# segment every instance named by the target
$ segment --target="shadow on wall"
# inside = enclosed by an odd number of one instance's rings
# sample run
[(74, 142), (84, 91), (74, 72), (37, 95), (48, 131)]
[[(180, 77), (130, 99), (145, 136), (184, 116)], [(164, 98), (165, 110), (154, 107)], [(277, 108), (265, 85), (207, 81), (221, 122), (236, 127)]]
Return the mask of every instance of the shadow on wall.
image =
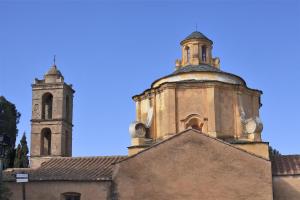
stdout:
[(274, 200), (299, 200), (300, 198), (300, 175), (296, 176), (278, 176), (273, 178), (273, 186)]

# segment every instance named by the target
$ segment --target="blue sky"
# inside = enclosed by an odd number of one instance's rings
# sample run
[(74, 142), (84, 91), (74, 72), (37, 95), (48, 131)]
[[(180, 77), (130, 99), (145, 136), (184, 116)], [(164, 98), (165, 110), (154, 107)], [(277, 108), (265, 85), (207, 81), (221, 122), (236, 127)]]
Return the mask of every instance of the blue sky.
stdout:
[(76, 91), (74, 101), (73, 155), (77, 156), (126, 154), (130, 142), (128, 130), (129, 123), (135, 119), (135, 104), (130, 98), (148, 88), (153, 81), (172, 72), (175, 64), (175, 59), (180, 58), (180, 41), (194, 30), (197, 23), (198, 30), (214, 41), (213, 55), (221, 58), (221, 69), (238, 75), (247, 81), (249, 87), (263, 90), (261, 117), (264, 123), (263, 139), (286, 155), (300, 153), (300, 133), (299, 128), (300, 114), (300, 68), (299, 64), (300, 52), (300, 1), (294, 0), (271, 1), (265, 0), (250, 0), (240, 1), (230, 0), (208, 1), (66, 1), (22, 1), (0, 0), (0, 75), (1, 79), (0, 93), (16, 105), (22, 116), (18, 127), (21, 134), (24, 130), (30, 137), (31, 99), (31, 85), (35, 77), (41, 78), (52, 64), (53, 54), (57, 54), (57, 65), (68, 83), (72, 83)]

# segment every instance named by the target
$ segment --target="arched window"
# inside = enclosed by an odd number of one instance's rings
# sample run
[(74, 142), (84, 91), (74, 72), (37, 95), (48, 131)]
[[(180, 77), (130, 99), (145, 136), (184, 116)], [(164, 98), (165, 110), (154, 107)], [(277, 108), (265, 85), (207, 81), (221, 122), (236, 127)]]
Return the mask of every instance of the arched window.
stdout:
[(202, 46), (202, 61), (205, 62), (207, 61), (207, 53), (206, 50), (207, 52), (207, 47), (206, 46)]
[(41, 155), (42, 155), (46, 156), (51, 155), (51, 129), (49, 128), (44, 128), (41, 133)]
[(52, 115), (53, 103), (53, 97), (51, 93), (45, 93), (42, 98), (42, 119), (52, 119)]
[(186, 54), (187, 63), (191, 62), (190, 61), (190, 48), (188, 46), (185, 48)]
[(62, 196), (62, 200), (80, 200), (80, 198), (81, 194), (79, 193), (73, 192), (69, 192), (67, 193), (63, 193)]
[(186, 123), (185, 127), (186, 129), (190, 128), (195, 129), (202, 132), (203, 123), (201, 123), (201, 121), (197, 118), (193, 118), (191, 119)]
[(70, 115), (70, 99), (68, 95), (66, 97), (66, 118), (69, 122), (71, 120)]

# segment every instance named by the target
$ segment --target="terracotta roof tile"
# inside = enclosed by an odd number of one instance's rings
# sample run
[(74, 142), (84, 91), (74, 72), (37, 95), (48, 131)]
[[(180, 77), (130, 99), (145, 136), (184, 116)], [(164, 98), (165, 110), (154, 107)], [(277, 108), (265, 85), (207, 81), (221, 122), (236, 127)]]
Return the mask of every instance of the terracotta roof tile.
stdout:
[(276, 156), (271, 159), (272, 163), (272, 171), (273, 175), (277, 176), (284, 175), (300, 175), (300, 155), (278, 155), (280, 156)]
[(32, 181), (93, 181), (97, 181), (110, 180), (112, 173), (112, 164), (126, 158), (126, 156), (102, 156), (100, 157), (73, 157), (53, 158), (46, 162), (42, 164), (40, 168), (34, 169), (16, 169), (8, 170), (4, 171), (3, 177), (5, 181), (15, 181), (15, 174), (24, 171), (29, 174), (29, 180)]

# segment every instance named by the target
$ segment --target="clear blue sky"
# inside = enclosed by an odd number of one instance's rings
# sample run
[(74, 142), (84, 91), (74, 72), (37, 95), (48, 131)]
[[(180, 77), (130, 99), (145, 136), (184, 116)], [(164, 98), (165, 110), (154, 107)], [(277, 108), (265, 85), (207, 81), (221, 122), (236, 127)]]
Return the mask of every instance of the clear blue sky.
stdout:
[(57, 54), (57, 64), (68, 83), (72, 83), (76, 91), (74, 101), (74, 118), (73, 151), (74, 156), (91, 155), (106, 155), (125, 154), (130, 143), (128, 129), (129, 123), (135, 119), (135, 105), (130, 97), (147, 89), (154, 80), (173, 72), (175, 59), (180, 57), (180, 41), (195, 29), (195, 24), (199, 24), (197, 29), (214, 41), (213, 55), (220, 57), (222, 70), (239, 75), (247, 81), (249, 87), (263, 90), (261, 116), (264, 123), (263, 139), (285, 154), (300, 153), (300, 126), (300, 68), (299, 64), (300, 52), (300, 1), (294, 0), (270, 1), (256, 0), (182, 1), (42, 1), (26, 1), (0, 0), (0, 93), (16, 105), (22, 116), (18, 126), (20, 134), (24, 131), (30, 136), (31, 101), (31, 85), (35, 77), (41, 78), (52, 64), (53, 55)]

